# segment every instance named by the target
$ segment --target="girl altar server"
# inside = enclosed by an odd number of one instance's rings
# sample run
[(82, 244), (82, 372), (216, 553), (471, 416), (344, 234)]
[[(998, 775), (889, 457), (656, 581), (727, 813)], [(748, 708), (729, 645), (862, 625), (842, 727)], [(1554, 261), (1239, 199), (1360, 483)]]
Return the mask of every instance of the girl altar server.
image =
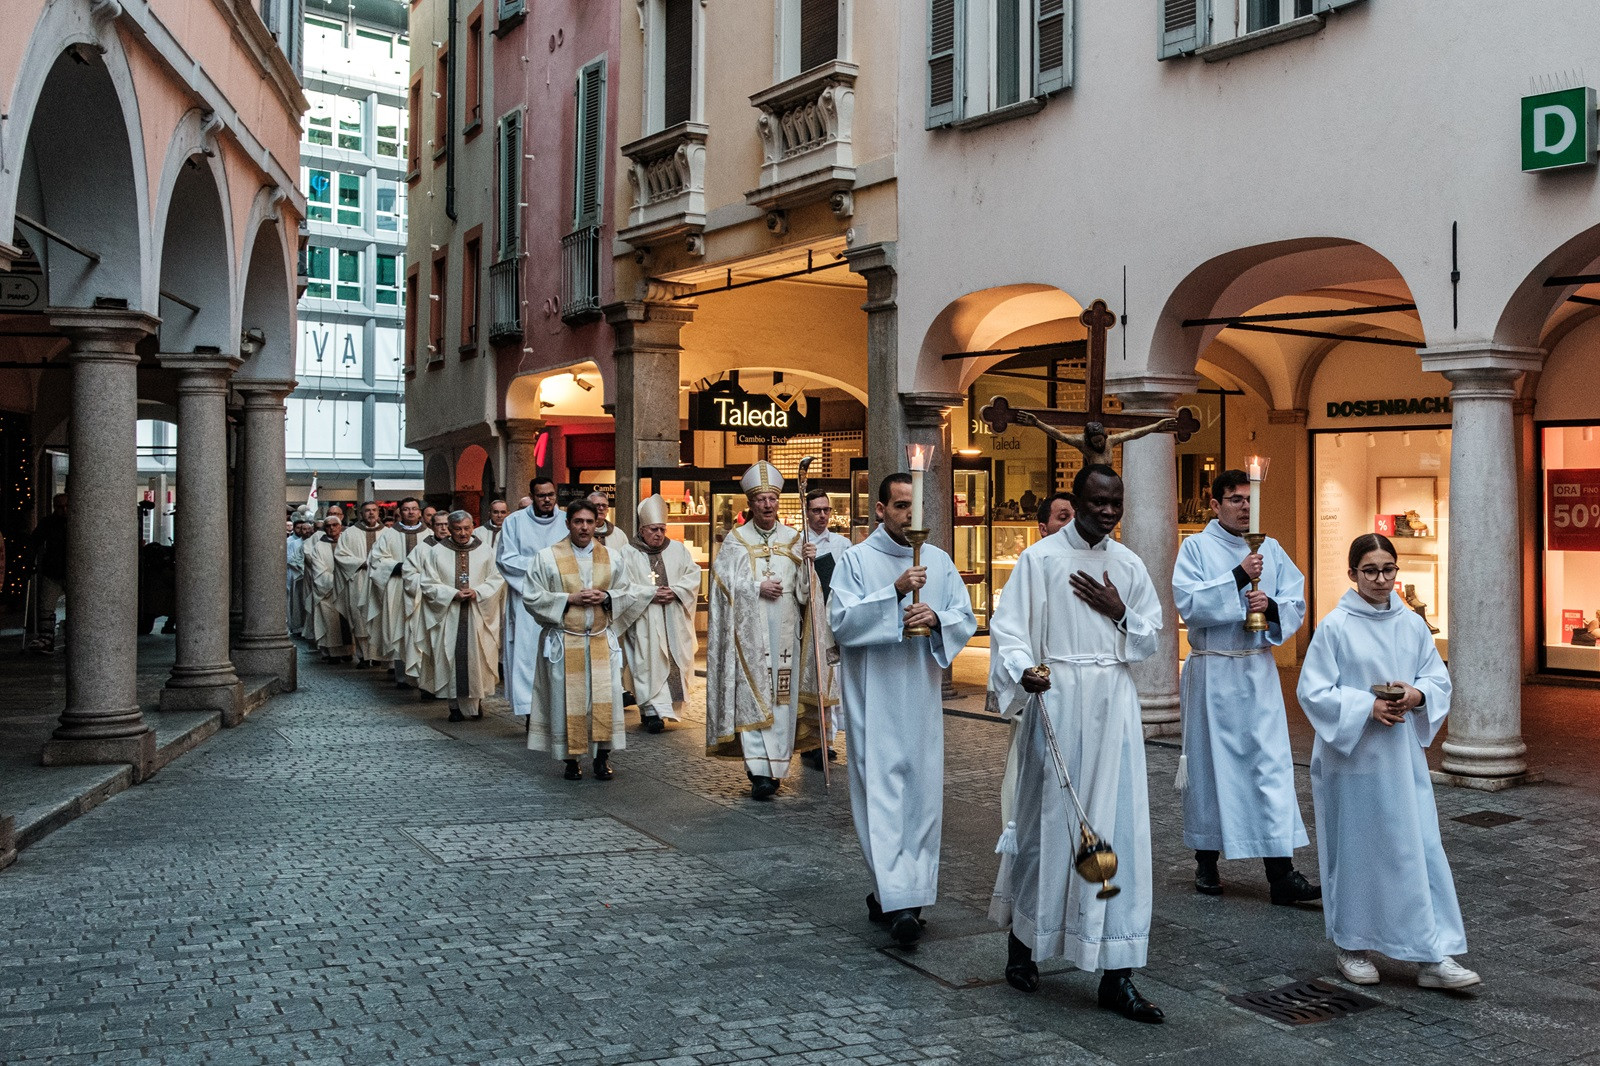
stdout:
[(1480, 983), (1480, 977), (1451, 958), (1468, 950), (1451, 872), (1442, 845), (1437, 811), (1424, 750), (1432, 742), (1449, 709), (1451, 683), (1426, 624), (1394, 591), (1398, 569), (1394, 545), (1384, 536), (1367, 533), (1350, 546), (1348, 576), (1355, 585), (1318, 626), (1306, 656), (1297, 691), (1299, 702), (1316, 730), (1311, 773), (1327, 935), (1337, 947), (1336, 963), (1344, 978), (1354, 984), (1377, 984), (1380, 975), (1368, 952), (1419, 964), (1417, 982), (1423, 988), (1459, 989)]

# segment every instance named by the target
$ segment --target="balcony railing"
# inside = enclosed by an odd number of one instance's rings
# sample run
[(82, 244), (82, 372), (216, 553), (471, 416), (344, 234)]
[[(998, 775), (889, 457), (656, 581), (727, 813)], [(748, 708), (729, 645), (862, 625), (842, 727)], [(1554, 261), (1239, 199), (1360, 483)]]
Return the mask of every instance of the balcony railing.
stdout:
[(561, 303), (561, 317), (568, 322), (585, 321), (599, 316), (600, 310), (600, 230), (598, 226), (583, 226), (562, 238), (563, 265)]
[(491, 324), (489, 339), (493, 342), (521, 340), (523, 333), (521, 314), (521, 260), (518, 254), (491, 264), (489, 272)]
[(746, 194), (747, 203), (769, 209), (784, 209), (831, 198), (835, 212), (845, 218), (852, 209), (850, 195), (855, 179), (852, 139), (853, 135), (854, 85), (858, 67), (849, 63), (834, 60), (749, 97), (761, 114), (756, 121), (764, 152), (760, 186)]
[(632, 164), (629, 175), (634, 197), (628, 225), (617, 236), (636, 247), (645, 247), (675, 238), (686, 238), (692, 252), (696, 249), (705, 225), (704, 172), (708, 127), (701, 123), (685, 122), (622, 146), (621, 152)]

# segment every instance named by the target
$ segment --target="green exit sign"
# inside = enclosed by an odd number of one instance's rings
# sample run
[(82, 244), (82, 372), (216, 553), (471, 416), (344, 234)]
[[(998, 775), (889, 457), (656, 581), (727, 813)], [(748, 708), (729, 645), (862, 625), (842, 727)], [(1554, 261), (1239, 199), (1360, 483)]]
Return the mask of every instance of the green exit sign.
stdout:
[(1591, 164), (1595, 158), (1597, 135), (1596, 91), (1586, 86), (1523, 97), (1521, 105), (1522, 170), (1537, 171)]

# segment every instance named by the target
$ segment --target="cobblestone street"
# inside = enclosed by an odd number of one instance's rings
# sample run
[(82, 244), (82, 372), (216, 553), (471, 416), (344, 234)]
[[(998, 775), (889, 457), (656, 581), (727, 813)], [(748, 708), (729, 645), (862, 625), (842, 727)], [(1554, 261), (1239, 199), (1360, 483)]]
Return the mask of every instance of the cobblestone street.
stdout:
[[(1382, 1006), (1345, 1019), (1291, 1028), (1229, 1004), (1224, 997), (1335, 973), (1319, 915), (1269, 906), (1258, 862), (1224, 863), (1227, 896), (1207, 899), (1191, 891), (1192, 860), (1181, 847), (1173, 745), (1149, 745), (1157, 881), (1150, 965), (1138, 985), (1168, 1013), (1165, 1027), (1143, 1027), (1094, 1009), (1092, 976), (1058, 972), (1031, 998), (1001, 981), (1005, 937), (986, 920), (1006, 730), (993, 722), (947, 715), (948, 784), (941, 898), (919, 950), (892, 952), (861, 904), (869, 887), (853, 835), (842, 762), (830, 793), (818, 773), (798, 768), (774, 804), (752, 804), (740, 766), (706, 759), (698, 720), (650, 737), (632, 725), (612, 783), (561, 781), (558, 763), (523, 749), (521, 729), (497, 700), (484, 723), (446, 724), (443, 704), (410, 702), (378, 673), (320, 666), (302, 656), (301, 687), (26, 850), (0, 878), (6, 949), (0, 956), (0, 1062), (207, 1062), (597, 1063), (858, 1062), (1549, 1063), (1600, 1059), (1600, 868), (1593, 836), (1600, 796), (1560, 779), (1497, 795), (1440, 789), (1439, 802), (1481, 989), (1461, 996), (1416, 989), (1409, 968), (1389, 965), (1371, 994)], [(1487, 809), (1521, 820), (1482, 828), (1455, 819)], [(1315, 875), (1315, 848), (1299, 853), (1299, 867)], [(1302, 768), (1302, 809), (1312, 815)]]

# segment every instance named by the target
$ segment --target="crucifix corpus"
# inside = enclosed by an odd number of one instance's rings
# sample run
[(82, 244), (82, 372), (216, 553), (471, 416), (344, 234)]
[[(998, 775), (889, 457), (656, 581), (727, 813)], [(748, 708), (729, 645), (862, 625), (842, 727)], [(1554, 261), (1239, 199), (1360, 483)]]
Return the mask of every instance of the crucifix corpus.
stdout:
[[(1085, 406), (1082, 412), (1047, 409), (1013, 408), (1005, 396), (996, 396), (978, 413), (996, 435), (1014, 424), (1036, 427), (1054, 439), (1080, 450), (1086, 464), (1101, 463), (1110, 464), (1114, 447), (1156, 432), (1173, 433), (1178, 443), (1185, 442), (1202, 427), (1191, 411), (1181, 408), (1176, 416), (1148, 423), (1143, 416), (1103, 412), (1106, 333), (1115, 325), (1116, 319), (1104, 301), (1096, 299), (1079, 317), (1087, 329), (1087, 357)], [(1079, 427), (1081, 433), (1069, 434), (1064, 430)]]

